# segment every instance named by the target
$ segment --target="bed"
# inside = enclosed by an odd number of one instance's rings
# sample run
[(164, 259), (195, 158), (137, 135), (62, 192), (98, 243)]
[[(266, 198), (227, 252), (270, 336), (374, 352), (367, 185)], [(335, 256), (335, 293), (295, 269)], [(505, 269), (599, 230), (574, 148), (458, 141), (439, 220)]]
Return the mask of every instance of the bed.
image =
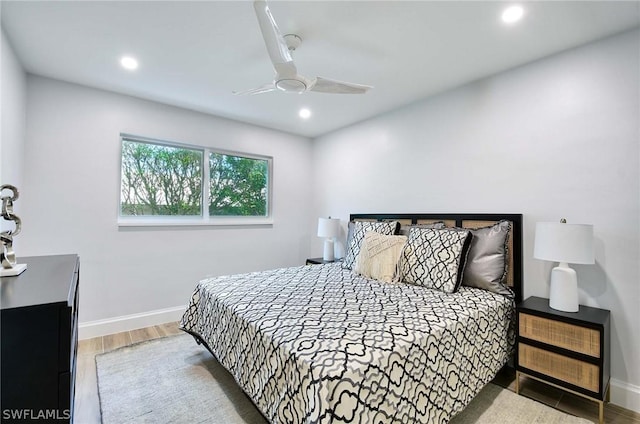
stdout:
[(358, 274), (339, 262), (321, 265), (310, 265), (211, 278), (199, 281), (179, 326), (206, 347), (231, 374), (270, 423), (445, 423), (461, 411), (496, 374), (513, 353), (515, 305), (522, 297), (522, 216), (517, 214), (352, 214), (349, 219), (357, 228), (394, 222), (406, 232), (413, 227), (439, 225), (482, 230), (508, 221), (509, 231), (504, 242), (506, 269), (501, 283), (509, 287), (509, 295), (460, 284), (453, 293), (399, 281), (382, 281)]

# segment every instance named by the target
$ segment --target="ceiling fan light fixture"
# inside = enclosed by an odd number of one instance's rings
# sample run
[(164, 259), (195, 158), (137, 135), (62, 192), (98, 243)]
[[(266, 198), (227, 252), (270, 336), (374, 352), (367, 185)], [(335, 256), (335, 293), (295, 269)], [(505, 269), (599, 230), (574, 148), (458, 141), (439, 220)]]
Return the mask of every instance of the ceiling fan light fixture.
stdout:
[(518, 22), (522, 18), (524, 14), (524, 10), (521, 6), (517, 5), (513, 5), (508, 7), (503, 11), (502, 16), (502, 20), (504, 23), (511, 24)]

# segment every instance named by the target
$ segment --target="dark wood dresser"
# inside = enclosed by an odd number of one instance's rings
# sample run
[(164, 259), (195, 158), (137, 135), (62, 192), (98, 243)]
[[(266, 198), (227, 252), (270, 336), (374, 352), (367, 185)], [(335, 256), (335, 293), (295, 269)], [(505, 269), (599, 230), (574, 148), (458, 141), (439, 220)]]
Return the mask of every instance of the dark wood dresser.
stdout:
[(77, 255), (21, 257), (18, 262), (27, 264), (27, 268), (21, 275), (13, 277), (2, 277), (1, 288), (1, 409), (0, 422), (13, 422), (37, 421), (44, 422), (72, 422), (75, 387), (78, 323), (79, 259)]

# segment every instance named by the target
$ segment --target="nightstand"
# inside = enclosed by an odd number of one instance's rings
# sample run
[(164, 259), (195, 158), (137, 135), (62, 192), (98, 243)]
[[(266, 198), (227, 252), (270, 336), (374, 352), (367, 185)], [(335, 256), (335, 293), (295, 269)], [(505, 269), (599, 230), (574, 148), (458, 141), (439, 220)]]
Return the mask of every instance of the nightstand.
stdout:
[(341, 261), (341, 259), (337, 259), (333, 261), (326, 261), (321, 257), (317, 258), (308, 258), (306, 261), (306, 265), (315, 264), (324, 264), (337, 262)]
[(599, 404), (599, 422), (604, 423), (604, 402), (609, 400), (610, 360), (610, 311), (581, 305), (576, 313), (558, 311), (550, 308), (548, 298), (530, 297), (517, 306), (516, 392), (519, 393), (519, 375), (524, 375), (592, 400)]

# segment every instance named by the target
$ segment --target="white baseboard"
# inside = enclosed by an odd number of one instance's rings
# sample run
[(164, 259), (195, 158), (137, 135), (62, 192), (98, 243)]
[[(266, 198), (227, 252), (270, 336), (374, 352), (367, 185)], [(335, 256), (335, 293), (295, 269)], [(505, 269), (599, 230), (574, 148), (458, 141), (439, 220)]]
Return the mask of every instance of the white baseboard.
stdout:
[(640, 386), (638, 386), (618, 380), (612, 378), (610, 381), (611, 399), (611, 403), (636, 412), (640, 413)]
[(175, 307), (135, 314), (100, 320), (79, 323), (78, 334), (79, 339), (85, 339), (107, 335), (166, 323), (180, 320), (186, 308), (184, 305)]

